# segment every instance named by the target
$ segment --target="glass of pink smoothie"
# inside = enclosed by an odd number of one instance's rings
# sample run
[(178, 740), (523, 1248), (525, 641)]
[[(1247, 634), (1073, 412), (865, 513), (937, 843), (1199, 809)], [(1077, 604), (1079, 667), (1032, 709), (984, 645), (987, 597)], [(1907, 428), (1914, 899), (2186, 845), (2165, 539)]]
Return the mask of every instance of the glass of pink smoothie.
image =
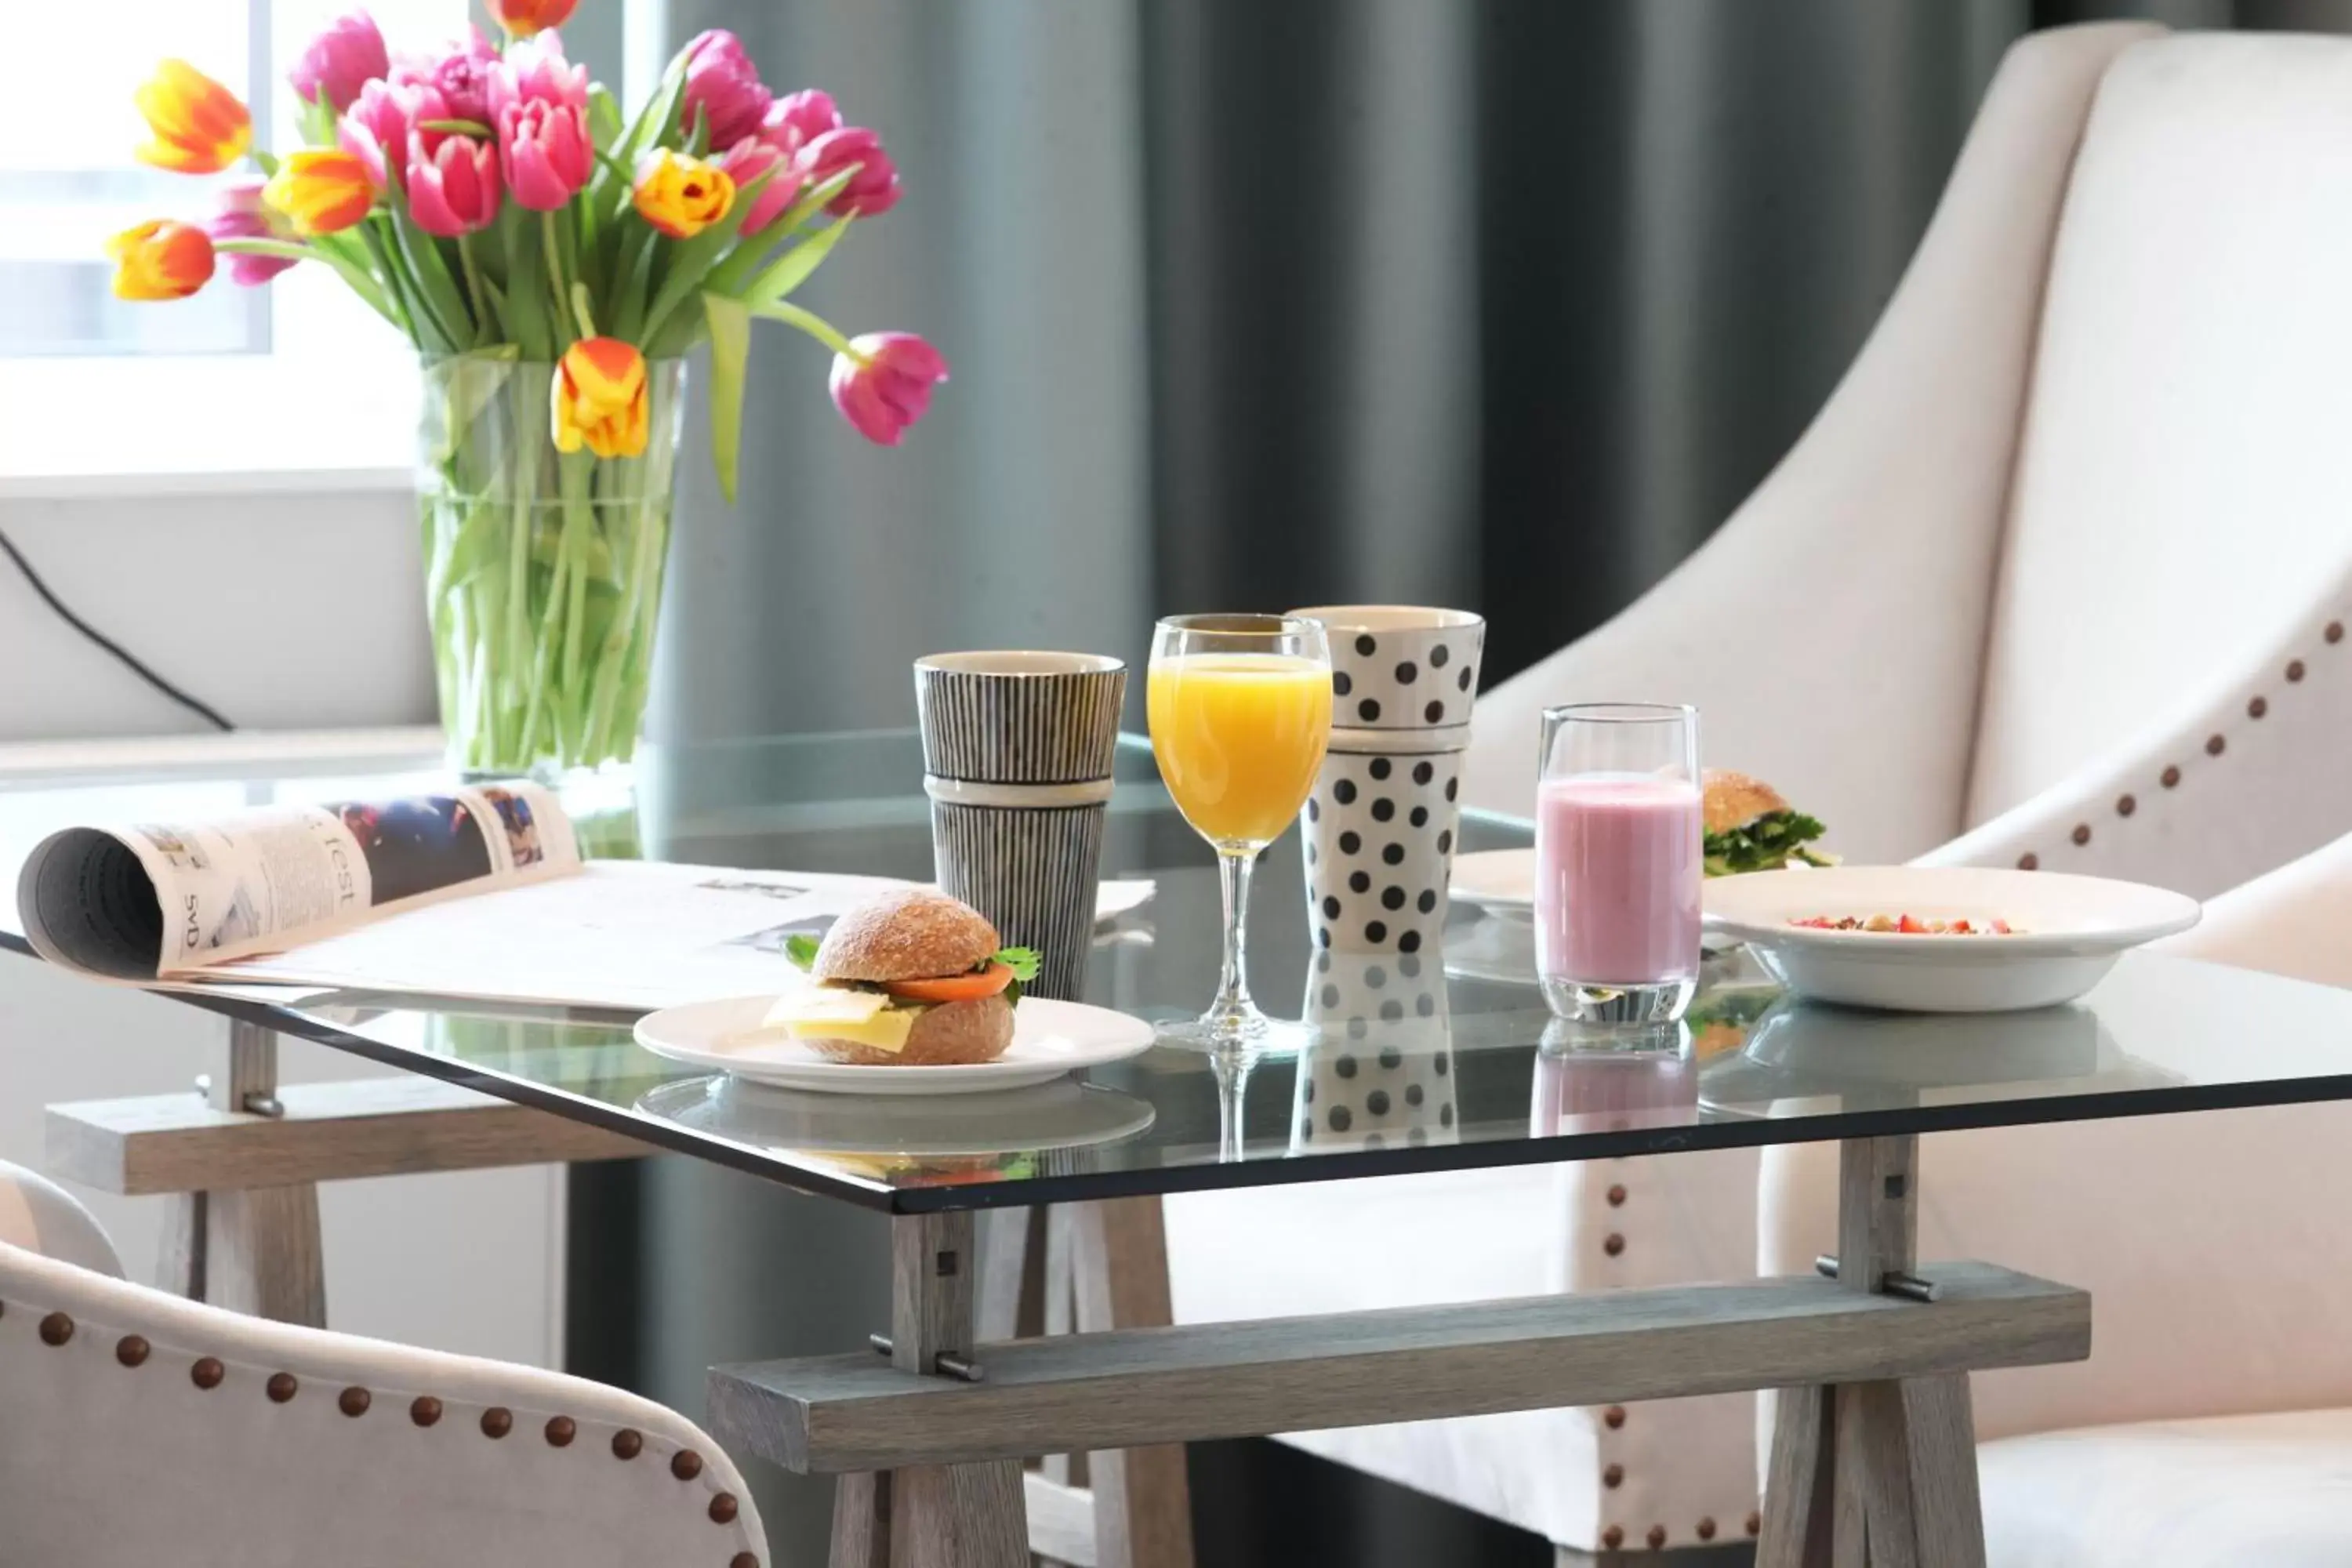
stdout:
[(1536, 914), (1538, 969), (1548, 1004), (1558, 1016), (1591, 1023), (1654, 1024), (1680, 1018), (1694, 993), (1699, 970), (1702, 867), (1702, 807), (1695, 709), (1647, 704), (1579, 704), (1548, 710), (1543, 716), (1537, 816)]

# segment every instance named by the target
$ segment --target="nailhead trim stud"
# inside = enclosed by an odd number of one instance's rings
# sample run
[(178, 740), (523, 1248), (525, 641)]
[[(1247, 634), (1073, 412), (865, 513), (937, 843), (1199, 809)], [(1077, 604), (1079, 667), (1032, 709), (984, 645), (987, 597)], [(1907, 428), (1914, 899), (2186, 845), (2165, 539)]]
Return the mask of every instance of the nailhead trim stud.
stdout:
[(512, 1412), (507, 1408), (492, 1406), (484, 1410), (479, 1421), (480, 1429), (485, 1436), (494, 1440), (502, 1439), (511, 1432), (513, 1424)]
[(2161, 785), (2168, 790), (2178, 786), (2181, 776), (2179, 768), (2176, 765), (2168, 765), (2159, 778)]
[(2021, 856), (2017, 864), (2019, 869), (2031, 872), (2039, 868), (2038, 855), (2030, 851)]
[(692, 1449), (681, 1449), (672, 1456), (669, 1468), (674, 1477), (682, 1481), (693, 1479), (699, 1474), (703, 1467), (701, 1457)]
[(1613, 1489), (1621, 1486), (1624, 1478), (1624, 1471), (1622, 1464), (1612, 1463), (1604, 1468), (1601, 1478), (1605, 1488)]
[(1613, 1258), (1622, 1254), (1625, 1247), (1625, 1239), (1621, 1234), (1611, 1233), (1603, 1240), (1603, 1250), (1606, 1255)]
[(1604, 1550), (1615, 1551), (1622, 1545), (1623, 1539), (1622, 1528), (1613, 1524), (1605, 1528), (1601, 1533), (1601, 1542)]
[(357, 1418), (366, 1414), (372, 1405), (372, 1395), (369, 1389), (354, 1385), (342, 1389), (338, 1398), (338, 1407), (346, 1417)]
[(738, 1502), (733, 1494), (722, 1491), (713, 1495), (708, 1507), (708, 1514), (711, 1521), (721, 1525), (730, 1523), (737, 1518), (739, 1508)]
[(1656, 1551), (1663, 1549), (1667, 1539), (1667, 1532), (1664, 1525), (1653, 1525), (1647, 1532), (1645, 1538), (1650, 1550)]
[(292, 1374), (284, 1371), (271, 1374), (265, 1386), (267, 1395), (273, 1403), (283, 1404), (290, 1402), (299, 1391), (299, 1380)]
[(152, 1350), (149, 1342), (140, 1335), (124, 1335), (118, 1342), (116, 1349), (116, 1358), (122, 1366), (133, 1368), (142, 1365), (149, 1358)]
[(1745, 1533), (1751, 1537), (1759, 1536), (1761, 1524), (1760, 1513), (1752, 1510), (1746, 1518), (1744, 1524)]
[(1606, 1408), (1602, 1418), (1605, 1426), (1612, 1430), (1620, 1429), (1626, 1420), (1626, 1412), (1622, 1406), (1613, 1405)]
[(431, 1427), (439, 1421), (444, 1412), (443, 1403), (437, 1398), (430, 1395), (420, 1395), (412, 1402), (410, 1413), (413, 1423), (420, 1428)]
[(61, 1347), (71, 1340), (75, 1328), (72, 1319), (66, 1313), (53, 1311), (43, 1318), (38, 1326), (38, 1334), (43, 1342), (52, 1347)]
[(550, 1418), (544, 1426), (544, 1436), (550, 1446), (557, 1447), (568, 1447), (574, 1439), (577, 1430), (574, 1419), (567, 1415), (558, 1415)]
[(616, 1458), (624, 1461), (632, 1460), (642, 1451), (643, 1440), (641, 1434), (633, 1429), (622, 1428), (614, 1433), (611, 1441), (611, 1449)]
[(1717, 1527), (1716, 1521), (1710, 1517), (1703, 1517), (1696, 1523), (1695, 1533), (1701, 1542), (1711, 1541), (1716, 1535)]
[(1612, 1184), (1607, 1191), (1605, 1195), (1607, 1204), (1612, 1207), (1622, 1206), (1626, 1202), (1627, 1191), (1622, 1184)]
[(199, 1390), (210, 1390), (218, 1386), (225, 1378), (225, 1366), (217, 1358), (202, 1357), (192, 1364), (191, 1380)]

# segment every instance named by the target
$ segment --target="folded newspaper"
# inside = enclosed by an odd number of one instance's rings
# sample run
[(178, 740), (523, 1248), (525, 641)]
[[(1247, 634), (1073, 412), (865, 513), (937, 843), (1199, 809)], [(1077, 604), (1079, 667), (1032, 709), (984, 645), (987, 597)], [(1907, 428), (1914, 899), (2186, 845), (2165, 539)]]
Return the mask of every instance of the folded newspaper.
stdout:
[(829, 874), (753, 871), (656, 862), (583, 860), (571, 822), (551, 792), (518, 780), (394, 800), (260, 808), (202, 822), (68, 828), (39, 842), (20, 872), (17, 904), (26, 937), (46, 959), (93, 975), (145, 984), (257, 983), (639, 1010), (764, 991), (784, 992), (805, 982), (782, 954), (785, 938), (820, 924), (888, 879)]

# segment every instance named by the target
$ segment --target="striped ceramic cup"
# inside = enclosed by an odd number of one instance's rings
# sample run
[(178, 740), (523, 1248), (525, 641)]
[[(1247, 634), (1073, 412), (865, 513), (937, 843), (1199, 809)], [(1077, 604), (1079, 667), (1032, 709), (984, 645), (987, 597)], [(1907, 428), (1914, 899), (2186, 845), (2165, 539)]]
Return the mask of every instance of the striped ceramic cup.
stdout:
[(939, 654), (916, 661), (915, 679), (934, 837), (935, 877), (941, 889), (989, 917), (1007, 943), (1033, 948), (1042, 955), (1036, 994), (1075, 999), (1083, 986), (1126, 675), (1123, 661), (1105, 656), (1051, 652), (999, 651)]

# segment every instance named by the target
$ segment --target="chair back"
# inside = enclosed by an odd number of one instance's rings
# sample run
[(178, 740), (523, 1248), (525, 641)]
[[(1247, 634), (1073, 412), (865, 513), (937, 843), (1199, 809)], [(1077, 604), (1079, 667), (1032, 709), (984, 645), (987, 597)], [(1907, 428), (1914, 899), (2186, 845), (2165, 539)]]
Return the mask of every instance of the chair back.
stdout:
[[(2352, 39), (2288, 35), (2186, 33), (2137, 43), (2116, 58), (2102, 80), (2075, 158), (2053, 247), (1995, 594), (1966, 812), (1978, 824), (2180, 723), (2226, 692), (2225, 711), (2277, 727), (2314, 705), (2319, 682), (2352, 683), (2352, 644), (2325, 640), (2330, 618), (2352, 610)], [(2176, 762), (2184, 769), (2251, 755), (2220, 731)]]
[[(551, 1373), (240, 1317), (0, 1242), (0, 1559), (14, 1568), (87, 1568), (90, 1564), (171, 1563), (175, 1568), (436, 1568), (475, 1563), (562, 1568), (594, 1563), (756, 1568), (767, 1560), (756, 1510), (735, 1468), (706, 1435), (669, 1409), (602, 1385)], [(0, 1164), (0, 1192), (46, 1185)]]

